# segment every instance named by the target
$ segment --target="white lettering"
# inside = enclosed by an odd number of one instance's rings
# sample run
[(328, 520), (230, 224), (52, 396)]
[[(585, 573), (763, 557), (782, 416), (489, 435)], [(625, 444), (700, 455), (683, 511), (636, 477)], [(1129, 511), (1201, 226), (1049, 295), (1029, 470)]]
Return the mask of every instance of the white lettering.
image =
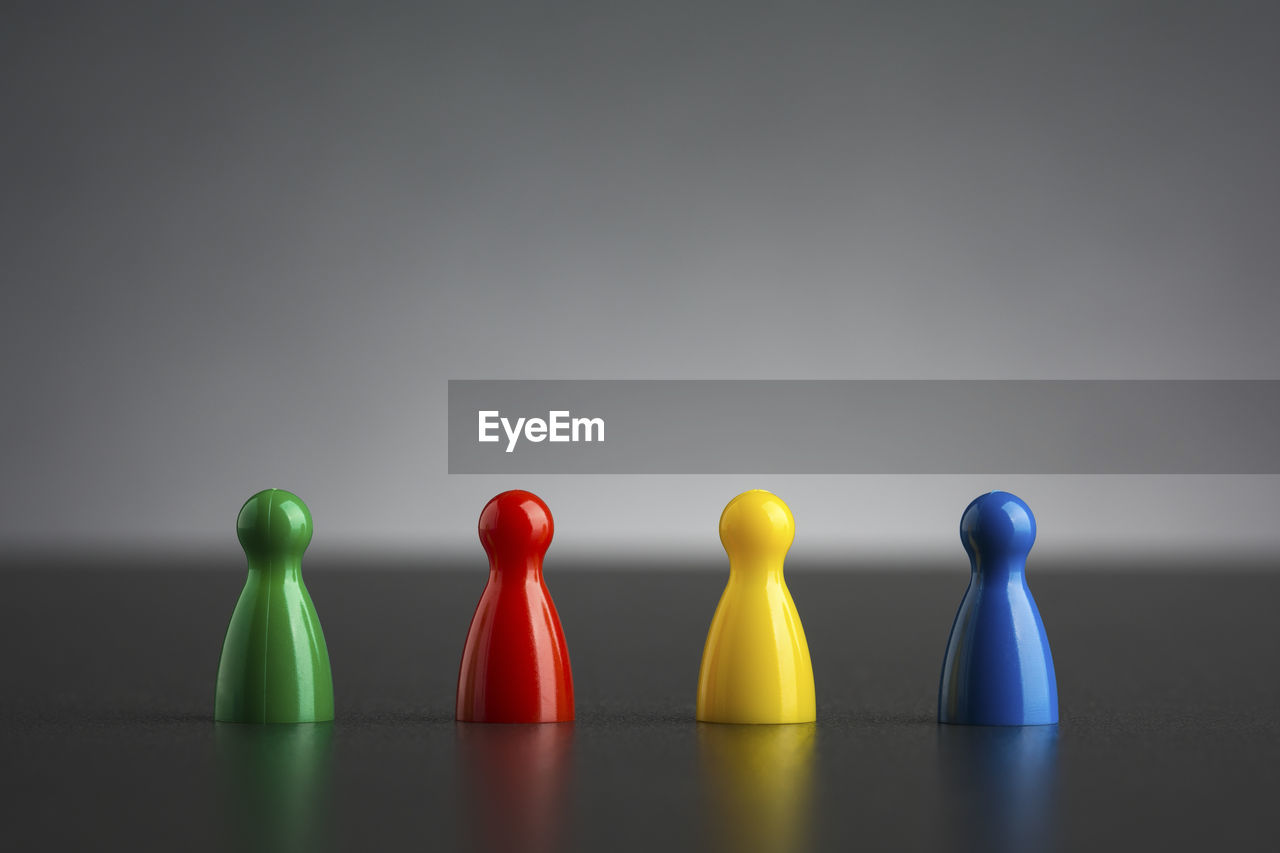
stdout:
[(513, 452), (519, 436), (520, 431), (525, 421), (525, 418), (518, 418), (513, 429), (508, 418), (501, 418), (501, 422), (509, 440), (506, 450), (507, 454)]
[(562, 410), (554, 410), (549, 412), (550, 433), (549, 438), (551, 442), (566, 442), (570, 441), (570, 435), (567, 429), (570, 425), (570, 412)]
[(499, 437), (495, 434), (491, 435), (490, 431), (496, 429), (498, 426), (497, 420), (492, 420), (499, 415), (499, 411), (478, 411), (478, 426), (479, 432), (478, 441), (483, 443), (488, 442), (499, 442)]
[(482, 410), (477, 412), (478, 441), (482, 443), (496, 443), (502, 440), (499, 430), (505, 435), (505, 453), (513, 453), (522, 438), (534, 444), (549, 440), (556, 443), (604, 442), (604, 418), (573, 418), (569, 410), (550, 410), (546, 419), (538, 417), (513, 419), (502, 416), (499, 410)]
[[(582, 441), (591, 442), (595, 440), (602, 442), (604, 441), (604, 422), (603, 418), (574, 418), (572, 421), (572, 440), (575, 442)], [(584, 438), (579, 439), (579, 426), (584, 427)], [(594, 426), (597, 438), (593, 439), (592, 434), (592, 427)]]

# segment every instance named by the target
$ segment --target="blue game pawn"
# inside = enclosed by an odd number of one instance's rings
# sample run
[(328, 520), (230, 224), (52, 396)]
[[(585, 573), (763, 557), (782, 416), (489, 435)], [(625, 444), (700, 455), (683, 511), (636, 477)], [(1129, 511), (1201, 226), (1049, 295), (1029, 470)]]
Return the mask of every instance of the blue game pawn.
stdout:
[(954, 621), (945, 656), (940, 685), (938, 717), (940, 723), (974, 725), (1046, 725), (1058, 723), (1056, 678), (1046, 631), (1025, 579), (1025, 562), (1036, 536), (1036, 523), (1030, 508), (1017, 496), (999, 491), (977, 497), (966, 509), (960, 523), (960, 536), (971, 561), (972, 578)]

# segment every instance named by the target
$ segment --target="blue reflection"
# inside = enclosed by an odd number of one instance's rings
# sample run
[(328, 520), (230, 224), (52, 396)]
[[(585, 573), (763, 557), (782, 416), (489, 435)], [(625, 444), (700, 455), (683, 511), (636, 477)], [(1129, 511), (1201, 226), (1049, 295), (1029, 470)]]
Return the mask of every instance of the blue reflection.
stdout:
[(1058, 833), (1056, 775), (1059, 730), (1056, 725), (1013, 727), (938, 726), (937, 738), (943, 806), (948, 822), (948, 834), (957, 848), (978, 851), (1049, 851), (1057, 848)]

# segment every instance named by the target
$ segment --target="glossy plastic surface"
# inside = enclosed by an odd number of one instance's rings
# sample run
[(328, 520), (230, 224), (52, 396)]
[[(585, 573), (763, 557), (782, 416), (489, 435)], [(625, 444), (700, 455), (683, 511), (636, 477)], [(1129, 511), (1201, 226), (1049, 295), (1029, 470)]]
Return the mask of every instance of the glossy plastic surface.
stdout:
[(227, 629), (218, 670), (214, 719), (225, 722), (252, 723), (288, 723), (332, 721), (333, 717), (333, 690), (329, 658), (319, 618), (301, 575), (301, 558), (312, 537), (312, 518), (304, 502), (290, 492), (272, 489), (259, 492), (246, 502), (237, 518), (237, 535), (248, 559), (248, 577)]
[(552, 516), (545, 502), (530, 492), (515, 490), (502, 493), (489, 501), (480, 515), (479, 536), (489, 558), (490, 575), (471, 622), (462, 657), (457, 690), (456, 717), (459, 721), (502, 723), (570, 722), (574, 717), (573, 683), (567, 645), (557, 612), (543, 577), (543, 559), (555, 532)]
[(1025, 562), (1036, 537), (1036, 523), (1029, 507), (1016, 495), (997, 491), (976, 498), (961, 516), (960, 535), (971, 562), (971, 580), (954, 621), (943, 664), (939, 695), (939, 722), (974, 725), (1045, 725), (1059, 722), (1056, 677), (1045, 628), (1025, 578)]
[(767, 491), (755, 490), (738, 495), (726, 507), (720, 519), (720, 538), (730, 559), (729, 579), (713, 617), (703, 653), (697, 699), (697, 719), (702, 722), (775, 724), (813, 722), (816, 718), (815, 688), (811, 661), (803, 626), (783, 576), (784, 558), (794, 538), (794, 520), (786, 503)]

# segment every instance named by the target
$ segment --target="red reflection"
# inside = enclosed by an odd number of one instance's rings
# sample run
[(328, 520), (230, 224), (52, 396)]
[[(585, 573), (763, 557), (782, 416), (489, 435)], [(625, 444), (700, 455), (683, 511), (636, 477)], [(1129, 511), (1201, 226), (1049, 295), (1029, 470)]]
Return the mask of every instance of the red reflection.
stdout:
[(459, 771), (466, 821), (464, 836), (471, 842), (471, 848), (483, 851), (523, 851), (542, 853), (566, 848), (565, 825), (574, 726), (568, 724), (496, 725), (457, 724), (456, 730)]

